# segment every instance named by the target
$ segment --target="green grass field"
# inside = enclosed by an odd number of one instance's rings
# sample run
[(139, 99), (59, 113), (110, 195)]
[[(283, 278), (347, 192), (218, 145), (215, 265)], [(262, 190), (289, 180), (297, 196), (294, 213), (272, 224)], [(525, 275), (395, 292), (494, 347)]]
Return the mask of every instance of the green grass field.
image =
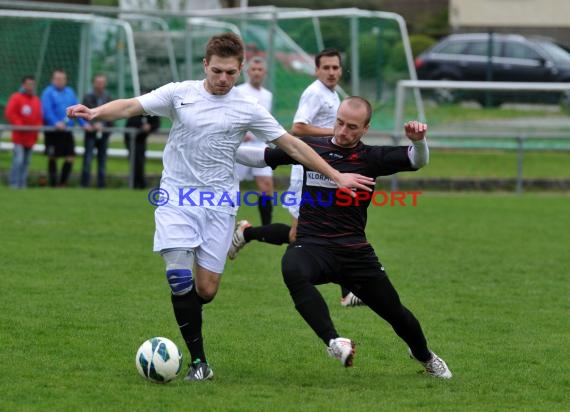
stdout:
[[(162, 260), (152, 253), (153, 209), (143, 192), (119, 190), (32, 189), (17, 192), (0, 187), (2, 205), (0, 316), (1, 328), (1, 411), (319, 411), (336, 410), (365, 411), (568, 411), (570, 357), (569, 298), (570, 197), (562, 195), (500, 195), (423, 193), (416, 207), (376, 207), (370, 209), (368, 234), (403, 301), (420, 319), (432, 348), (447, 361), (455, 377), (445, 382), (417, 373), (421, 368), (407, 357), (406, 347), (385, 324), (365, 308), (340, 308), (338, 286), (321, 286), (340, 334), (356, 340), (358, 347), (354, 368), (346, 369), (325, 354), (324, 348), (294, 309), (280, 275), (280, 258), (285, 248), (259, 244), (248, 245), (235, 261), (228, 262), (218, 297), (204, 311), (207, 354), (216, 375), (214, 381), (189, 384), (178, 379), (166, 385), (149, 384), (138, 375), (133, 361), (137, 348), (145, 339), (159, 335), (169, 337), (184, 348), (173, 317)], [(257, 209), (243, 207), (239, 215), (258, 223)], [(282, 207), (276, 208), (276, 221), (289, 221)]]

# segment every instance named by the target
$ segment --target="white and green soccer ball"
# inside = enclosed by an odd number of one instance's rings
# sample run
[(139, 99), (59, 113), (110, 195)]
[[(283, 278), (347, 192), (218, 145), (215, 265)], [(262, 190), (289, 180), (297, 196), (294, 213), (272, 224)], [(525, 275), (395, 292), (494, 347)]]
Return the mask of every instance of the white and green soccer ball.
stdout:
[(182, 364), (182, 356), (178, 348), (175, 343), (168, 339), (163, 337), (154, 337), (144, 342), (138, 349), (135, 360), (137, 369), (140, 375), (144, 378), (156, 383), (165, 383), (170, 381), (176, 377), (180, 371)]

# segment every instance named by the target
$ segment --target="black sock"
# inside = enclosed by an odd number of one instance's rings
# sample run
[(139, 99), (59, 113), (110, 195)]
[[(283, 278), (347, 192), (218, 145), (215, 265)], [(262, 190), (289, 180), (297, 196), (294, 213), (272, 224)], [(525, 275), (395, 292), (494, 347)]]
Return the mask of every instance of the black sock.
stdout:
[(270, 197), (264, 195), (260, 195), (259, 198), (258, 207), (261, 219), (262, 225), (267, 225), (271, 224), (273, 207), (272, 201)]
[(390, 324), (396, 333), (408, 346), (416, 359), (422, 362), (426, 362), (431, 358), (431, 354), (428, 348), (426, 339), (420, 324), (412, 312), (401, 303), (399, 296), (387, 276), (382, 277), (372, 277), (362, 282), (349, 284), (346, 285), (352, 290), (376, 313)]
[(63, 165), (61, 174), (60, 183), (61, 184), (66, 184), (69, 178), (72, 168), (73, 163), (69, 161), (66, 160)]
[(276, 223), (258, 227), (251, 227), (244, 230), (244, 239), (248, 242), (252, 240), (255, 240), (276, 245), (289, 244), (289, 236), (290, 226), (282, 223)]
[(295, 291), (290, 291), (291, 296), (295, 303), (296, 309), (306, 322), (328, 347), (330, 339), (335, 339), (339, 336), (331, 320), (329, 310), (322, 296), (314, 286), (311, 285), (303, 290)]
[(196, 292), (194, 287), (191, 291), (184, 295), (171, 295), (171, 299), (176, 319), (181, 333), (191, 355), (191, 363), (198, 359), (203, 362), (207, 362), (204, 350), (202, 331), (202, 304), (199, 297)]
[(49, 158), (48, 163), (48, 173), (49, 185), (53, 187), (55, 187), (57, 182), (57, 163), (55, 158)]

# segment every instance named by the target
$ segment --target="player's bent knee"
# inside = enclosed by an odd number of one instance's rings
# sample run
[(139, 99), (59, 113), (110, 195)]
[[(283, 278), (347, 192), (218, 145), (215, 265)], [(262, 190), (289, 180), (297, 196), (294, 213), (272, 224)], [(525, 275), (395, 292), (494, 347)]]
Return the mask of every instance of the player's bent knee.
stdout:
[(194, 285), (194, 281), (191, 269), (193, 267), (194, 259), (194, 251), (189, 249), (168, 249), (160, 252), (166, 264), (166, 276), (173, 295), (180, 296), (188, 293)]
[(167, 279), (173, 295), (178, 295), (176, 296), (187, 294), (191, 290), (193, 286), (193, 282), (192, 273), (190, 269), (167, 269), (166, 274)]

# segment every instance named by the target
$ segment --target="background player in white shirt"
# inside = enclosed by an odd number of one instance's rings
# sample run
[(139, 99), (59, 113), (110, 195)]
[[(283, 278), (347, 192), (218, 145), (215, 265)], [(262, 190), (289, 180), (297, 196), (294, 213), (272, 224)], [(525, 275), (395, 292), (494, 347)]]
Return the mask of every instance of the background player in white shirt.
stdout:
[[(336, 121), (337, 111), (340, 104), (340, 97), (335, 89), (339, 82), (342, 75), (341, 53), (334, 49), (325, 49), (318, 54), (315, 59), (316, 70), (315, 72), (317, 79), (306, 88), (302, 94), (293, 121), (292, 133), (296, 136), (328, 137), (334, 134), (333, 127)], [(303, 179), (303, 165), (293, 165), (291, 173), (291, 179), (289, 191), (296, 193), (295, 197), (300, 199)], [(287, 207), (293, 218), (293, 223), (290, 236), (291, 241), (295, 241), (297, 223), (299, 212), (299, 203), (294, 206)]]
[[(358, 188), (370, 191), (373, 180), (362, 175), (342, 174), (331, 167), (303, 142), (287, 133), (267, 111), (253, 99), (233, 89), (243, 65), (244, 47), (239, 37), (231, 32), (211, 37), (207, 45), (203, 65), (206, 79), (168, 84), (138, 98), (120, 99), (92, 109), (77, 104), (66, 109), (68, 117), (88, 120), (115, 120), (145, 114), (168, 117), (173, 121), (163, 157), (163, 170), (160, 189), (170, 200), (155, 210), (155, 225), (154, 250), (160, 252), (166, 264), (166, 275), (171, 291), (172, 302), (176, 319), (191, 356), (191, 365), (185, 380), (204, 380), (213, 378), (213, 372), (206, 360), (202, 336), (202, 306), (214, 299), (218, 289), (235, 222), (236, 198), (235, 158), (237, 149), (247, 131), (253, 132), (258, 138), (272, 142), (298, 161), (328, 176), (340, 187)], [(197, 268), (193, 274), (194, 262)]]
[[(239, 180), (255, 180), (258, 192), (260, 193), (258, 204), (262, 225), (267, 225), (271, 223), (272, 219), (272, 201), (262, 193), (272, 195), (274, 190), (273, 179), (273, 170), (269, 167), (260, 168), (250, 167), (236, 163), (236, 173)], [(246, 82), (235, 87), (246, 94), (256, 98), (261, 105), (270, 112), (272, 108), (273, 95), (270, 91), (263, 87), (263, 83), (266, 77), (267, 71), (266, 61), (261, 56), (255, 56), (246, 63), (247, 82)], [(259, 139), (252, 133), (247, 132), (243, 144), (241, 145), (266, 147), (265, 143)]]

